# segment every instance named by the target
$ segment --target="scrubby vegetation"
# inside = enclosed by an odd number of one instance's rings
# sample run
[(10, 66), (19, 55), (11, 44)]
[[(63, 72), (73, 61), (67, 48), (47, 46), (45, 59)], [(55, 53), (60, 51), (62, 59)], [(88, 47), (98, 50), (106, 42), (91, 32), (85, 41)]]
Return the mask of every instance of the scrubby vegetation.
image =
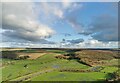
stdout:
[(82, 50), (84, 51), (80, 51), (75, 53), (77, 57), (79, 57), (81, 61), (86, 63), (92, 66), (99, 65), (103, 65), (106, 63), (102, 60), (111, 60), (115, 58), (113, 57), (118, 55), (117, 54), (111, 51), (107, 51), (97, 50), (93, 51), (95, 50)]
[(19, 56), (13, 51), (2, 51), (2, 58), (15, 59)]

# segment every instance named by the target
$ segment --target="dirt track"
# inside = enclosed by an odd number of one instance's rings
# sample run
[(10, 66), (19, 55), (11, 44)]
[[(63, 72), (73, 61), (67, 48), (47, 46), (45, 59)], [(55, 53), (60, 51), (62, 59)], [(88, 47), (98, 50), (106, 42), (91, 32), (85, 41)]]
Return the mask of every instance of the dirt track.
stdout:
[(23, 81), (30, 80), (30, 78), (32, 78), (39, 75), (49, 72), (53, 71), (55, 69), (49, 69), (41, 71), (34, 73), (30, 74), (17, 78), (9, 81), (16, 81), (18, 83)]

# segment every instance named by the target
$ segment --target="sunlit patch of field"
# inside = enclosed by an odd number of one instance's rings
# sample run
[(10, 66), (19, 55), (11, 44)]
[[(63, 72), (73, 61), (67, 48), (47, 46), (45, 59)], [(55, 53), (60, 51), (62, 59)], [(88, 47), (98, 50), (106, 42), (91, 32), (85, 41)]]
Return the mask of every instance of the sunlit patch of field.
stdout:
[(0, 48), (1, 51), (12, 51), (21, 50), (25, 50), (27, 48)]
[(46, 54), (47, 53), (18, 53), (19, 57), (28, 56), (30, 57), (27, 59), (36, 59)]

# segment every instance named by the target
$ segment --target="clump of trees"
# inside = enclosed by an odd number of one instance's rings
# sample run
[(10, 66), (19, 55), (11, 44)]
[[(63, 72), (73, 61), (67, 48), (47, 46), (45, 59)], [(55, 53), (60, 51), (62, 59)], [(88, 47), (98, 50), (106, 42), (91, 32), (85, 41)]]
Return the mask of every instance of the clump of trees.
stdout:
[(69, 57), (62, 55), (59, 55), (57, 56), (54, 57), (60, 59), (65, 59), (69, 58)]
[(76, 54), (75, 52), (71, 52), (63, 55), (65, 56), (69, 56), (68, 60), (69, 58), (69, 60), (73, 59), (80, 60), (80, 59)]
[(18, 57), (18, 55), (13, 51), (2, 51), (2, 58), (14, 59)]
[(117, 71), (112, 73), (108, 73), (106, 76), (106, 80), (109, 81), (120, 81), (120, 71), (118, 69)]
[(16, 59), (21, 59), (19, 60), (23, 59), (22, 60), (30, 58), (29, 56), (21, 56)]
[(26, 55), (25, 56), (21, 56), (14, 51), (2, 51), (2, 58), (12, 59), (17, 60), (26, 59), (30, 57)]
[(116, 81), (120, 81), (120, 70), (118, 69), (117, 71), (113, 73), (115, 75), (115, 79)]
[(57, 58), (62, 59), (69, 59), (67, 60), (75, 59), (80, 60), (79, 57), (78, 58), (74, 52), (69, 52), (71, 53), (67, 53), (63, 55), (54, 56)]

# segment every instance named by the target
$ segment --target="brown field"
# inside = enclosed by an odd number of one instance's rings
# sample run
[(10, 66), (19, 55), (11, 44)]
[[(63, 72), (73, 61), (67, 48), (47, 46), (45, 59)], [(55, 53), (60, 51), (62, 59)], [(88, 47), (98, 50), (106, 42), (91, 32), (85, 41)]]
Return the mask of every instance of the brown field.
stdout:
[(30, 60), (35, 59), (36, 59), (46, 54), (47, 53), (18, 53), (19, 57), (28, 56), (30, 57), (27, 59), (32, 59)]
[(27, 48), (0, 48), (1, 51), (14, 51), (21, 50), (25, 50)]
[(81, 60), (82, 61), (92, 66), (101, 65), (102, 65), (106, 64), (107, 63), (103, 61), (106, 60), (111, 60), (115, 58), (117, 55), (118, 57), (117, 53), (110, 51), (94, 50), (95, 51), (91, 50), (85, 50), (77, 52), (76, 51), (76, 56), (80, 58)]

